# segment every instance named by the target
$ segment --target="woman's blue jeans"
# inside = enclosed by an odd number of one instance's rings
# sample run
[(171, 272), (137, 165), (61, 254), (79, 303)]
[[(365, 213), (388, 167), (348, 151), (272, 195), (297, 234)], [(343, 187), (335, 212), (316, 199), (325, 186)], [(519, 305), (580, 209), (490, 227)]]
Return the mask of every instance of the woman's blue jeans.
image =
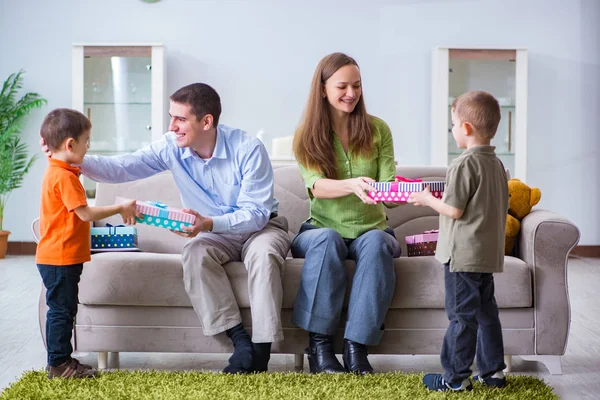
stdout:
[(327, 228), (318, 228), (305, 222), (291, 244), (292, 257), (305, 259), (302, 271), (301, 283), (296, 298), (292, 318), (293, 324), (310, 332), (331, 335), (338, 329), (347, 288), (348, 279), (345, 263), (346, 259), (355, 260), (356, 266), (349, 297), (348, 312), (344, 335), (345, 339), (367, 345), (377, 345), (382, 338), (384, 321), (393, 297), (396, 283), (393, 258), (400, 256), (401, 249), (392, 229), (367, 231), (356, 239), (344, 239), (335, 230)]

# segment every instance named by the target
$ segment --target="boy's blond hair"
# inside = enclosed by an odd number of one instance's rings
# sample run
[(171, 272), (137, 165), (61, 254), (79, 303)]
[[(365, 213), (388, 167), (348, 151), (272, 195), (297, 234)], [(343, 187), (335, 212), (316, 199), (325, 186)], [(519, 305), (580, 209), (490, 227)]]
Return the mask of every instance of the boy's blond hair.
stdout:
[(489, 93), (482, 91), (471, 91), (463, 94), (455, 99), (452, 104), (452, 110), (461, 121), (470, 123), (479, 134), (484, 138), (491, 139), (495, 136), (501, 117), (500, 107), (498, 101)]

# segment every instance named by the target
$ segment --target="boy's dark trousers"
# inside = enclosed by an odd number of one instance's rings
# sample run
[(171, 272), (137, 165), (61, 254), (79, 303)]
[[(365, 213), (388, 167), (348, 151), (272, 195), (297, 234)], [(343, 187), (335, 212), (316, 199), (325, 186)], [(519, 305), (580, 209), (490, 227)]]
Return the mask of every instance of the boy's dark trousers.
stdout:
[(477, 352), (477, 364), (481, 377), (486, 378), (501, 370), (505, 369), (502, 332), (494, 292), (493, 273), (450, 272), (448, 263), (444, 267), (445, 281), (445, 307), (450, 323), (444, 338), (441, 356), (441, 363), (445, 371), (443, 376), (446, 381), (452, 383), (458, 383), (470, 376), (472, 372), (470, 368)]
[(37, 264), (43, 283), (47, 290), (46, 295), (46, 303), (49, 308), (46, 319), (46, 339), (48, 359), (48, 365), (57, 366), (69, 359), (73, 351), (71, 341), (74, 319), (77, 313), (78, 295), (78, 285), (82, 271), (83, 264), (60, 266)]

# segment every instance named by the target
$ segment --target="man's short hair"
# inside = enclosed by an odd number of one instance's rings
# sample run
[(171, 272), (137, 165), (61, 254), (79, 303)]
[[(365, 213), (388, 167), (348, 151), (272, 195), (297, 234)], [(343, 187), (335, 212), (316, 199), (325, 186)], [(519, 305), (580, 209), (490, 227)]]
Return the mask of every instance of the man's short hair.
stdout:
[(62, 108), (51, 111), (44, 119), (40, 131), (41, 136), (50, 150), (55, 151), (59, 149), (66, 139), (70, 138), (77, 139), (86, 131), (91, 129), (92, 125), (90, 121), (85, 115), (78, 111), (72, 109)]
[(213, 125), (215, 128), (218, 124), (221, 112), (221, 104), (219, 94), (210, 86), (203, 83), (195, 83), (181, 88), (175, 92), (170, 96), (170, 100), (176, 103), (190, 105), (192, 113), (196, 116), (198, 120), (209, 114), (213, 116)]
[(471, 91), (463, 94), (455, 99), (452, 105), (452, 109), (461, 122), (467, 122), (471, 124), (477, 132), (486, 138), (491, 139), (495, 136), (501, 117), (500, 107), (498, 101), (489, 93), (482, 91)]

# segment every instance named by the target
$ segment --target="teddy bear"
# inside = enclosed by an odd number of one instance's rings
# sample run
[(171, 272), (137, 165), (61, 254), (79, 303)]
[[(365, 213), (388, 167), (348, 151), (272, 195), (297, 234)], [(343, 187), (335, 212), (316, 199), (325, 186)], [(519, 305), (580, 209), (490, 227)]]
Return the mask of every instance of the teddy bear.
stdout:
[(531, 212), (532, 207), (538, 204), (541, 198), (541, 191), (537, 188), (531, 188), (526, 184), (515, 178), (508, 180), (509, 206), (506, 224), (505, 251), (505, 255), (512, 255), (515, 243), (519, 233), (522, 219)]

